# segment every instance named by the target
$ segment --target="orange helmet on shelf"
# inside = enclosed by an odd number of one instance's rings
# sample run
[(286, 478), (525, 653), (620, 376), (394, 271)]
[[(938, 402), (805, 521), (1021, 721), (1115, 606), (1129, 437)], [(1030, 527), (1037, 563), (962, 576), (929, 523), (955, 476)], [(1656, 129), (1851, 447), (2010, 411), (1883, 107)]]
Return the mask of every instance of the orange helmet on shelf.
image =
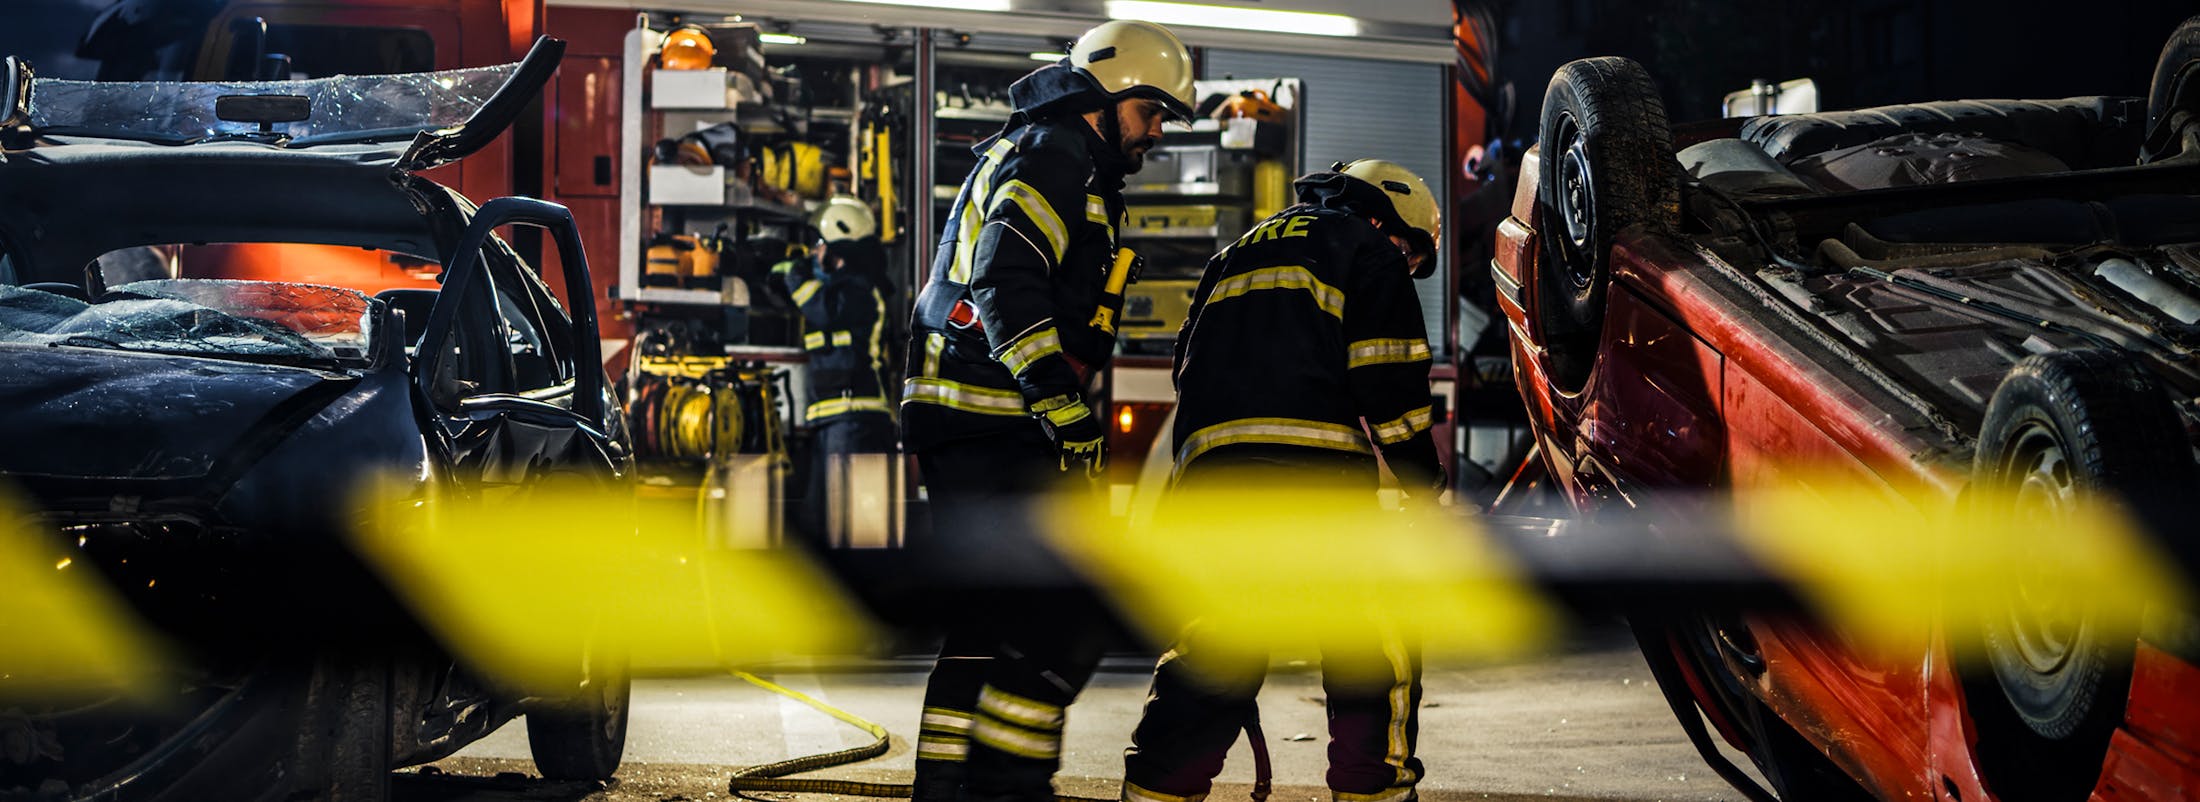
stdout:
[(686, 25), (667, 33), (661, 49), (661, 65), (663, 69), (676, 70), (698, 70), (710, 68), (715, 55), (715, 47), (706, 30), (697, 25)]

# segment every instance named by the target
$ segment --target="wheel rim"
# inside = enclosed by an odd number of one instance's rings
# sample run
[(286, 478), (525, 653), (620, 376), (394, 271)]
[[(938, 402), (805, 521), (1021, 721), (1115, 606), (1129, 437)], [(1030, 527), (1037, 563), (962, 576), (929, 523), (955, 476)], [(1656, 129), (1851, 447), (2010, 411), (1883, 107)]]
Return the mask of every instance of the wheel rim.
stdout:
[(1576, 291), (1587, 289), (1594, 280), (1593, 255), (1596, 238), (1592, 169), (1585, 140), (1580, 134), (1579, 127), (1570, 113), (1560, 113), (1556, 141), (1560, 144), (1559, 175), (1555, 203), (1566, 234), (1564, 268), (1570, 282)]
[[(2058, 581), (2053, 567), (2038, 560), (2025, 560), (2004, 597), (2008, 600), (2003, 623), (2010, 644), (2026, 669), (2040, 675), (2051, 675), (2067, 666), (2083, 642), (2085, 619), (2066, 582)], [(2023, 520), (2067, 520), (2080, 492), (2062, 439), (2043, 421), (2027, 424), (2011, 441), (2004, 474), (2015, 482), (2012, 514)]]

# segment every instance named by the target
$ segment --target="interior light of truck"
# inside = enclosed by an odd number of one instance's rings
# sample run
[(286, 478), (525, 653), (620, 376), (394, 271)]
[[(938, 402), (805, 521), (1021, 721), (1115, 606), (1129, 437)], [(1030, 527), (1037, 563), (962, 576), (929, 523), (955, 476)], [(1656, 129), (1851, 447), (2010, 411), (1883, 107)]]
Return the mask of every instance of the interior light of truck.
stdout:
[(1359, 36), (1361, 27), (1359, 20), (1349, 16), (1322, 13), (1257, 9), (1147, 0), (1108, 0), (1104, 6), (1110, 19), (1139, 19), (1163, 24), (1344, 37)]
[(1012, 5), (1010, 0), (842, 0), (842, 2), (853, 2), (882, 5), (917, 6), (945, 9), (980, 11), (1010, 11)]

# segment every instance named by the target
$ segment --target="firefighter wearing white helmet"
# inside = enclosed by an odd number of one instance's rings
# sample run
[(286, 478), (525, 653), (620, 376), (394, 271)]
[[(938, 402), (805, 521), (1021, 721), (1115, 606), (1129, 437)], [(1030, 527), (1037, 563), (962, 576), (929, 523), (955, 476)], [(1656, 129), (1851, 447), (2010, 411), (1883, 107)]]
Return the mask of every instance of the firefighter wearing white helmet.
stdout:
[[(1412, 275), (1426, 273), (1441, 229), (1436, 203), (1422, 179), (1390, 161), (1362, 160), (1297, 180), (1298, 203), (1261, 222), (1209, 261), (1176, 347), (1173, 487), (1187, 492), (1250, 485), (1314, 498), (1363, 497), (1372, 516), (1380, 474), (1376, 455), (1396, 474), (1407, 504), (1428, 504), (1439, 498), (1447, 482), (1431, 432), (1436, 411), (1429, 384), (1432, 356)], [(1123, 801), (1201, 800), (1252, 712), (1267, 660), (1208, 645), (1209, 630), (1192, 628), (1157, 669), (1152, 691), (1126, 756)], [(1423, 767), (1414, 754), (1421, 669), (1415, 648), (1370, 622), (1364, 642), (1325, 642), (1322, 659), (1331, 744), (1327, 783), (1335, 800), (1411, 800)]]
[(1163, 135), (1162, 122), (1190, 115), (1192, 96), (1190, 52), (1167, 30), (1151, 23), (1119, 21), (1100, 25), (1081, 37), (1068, 57), (1027, 74), (1009, 88), (1014, 112), (999, 133), (974, 147), (978, 159), (952, 206), (927, 281), (914, 306), (902, 406), (903, 445), (918, 458), (932, 511), (931, 539), (912, 550), (939, 555), (933, 567), (948, 640), (928, 682), (917, 748), (915, 802), (1049, 802), (1059, 760), (1064, 710), (1096, 668), (1105, 619), (1086, 597), (1058, 589), (1075, 584), (1066, 568), (1021, 521), (1033, 519), (1043, 495), (1088, 486), (1106, 462), (1106, 410), (1095, 409), (1094, 382), (1112, 358), (1124, 282), (1135, 273), (1136, 260), (1115, 241), (1125, 216), (1121, 187)]
[(820, 543), (826, 542), (828, 476), (841, 469), (842, 455), (895, 452), (896, 433), (882, 375), (888, 325), (884, 287), (885, 255), (877, 237), (875, 217), (861, 199), (841, 196), (830, 199), (814, 220), (820, 239), (810, 258), (789, 260), (774, 266), (802, 316), (807, 402), (803, 418), (811, 434), (812, 467), (797, 521), (800, 530)]

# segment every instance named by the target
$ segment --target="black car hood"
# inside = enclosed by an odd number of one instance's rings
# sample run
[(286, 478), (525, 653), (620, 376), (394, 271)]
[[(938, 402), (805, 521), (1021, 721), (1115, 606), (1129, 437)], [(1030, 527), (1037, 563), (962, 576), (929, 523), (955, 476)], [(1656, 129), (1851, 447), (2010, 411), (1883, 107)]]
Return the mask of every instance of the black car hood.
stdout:
[(41, 346), (0, 348), (0, 443), (0, 474), (28, 477), (103, 479), (195, 479), (208, 476), (226, 459), (251, 459), (356, 382), (349, 376), (299, 368), (184, 357)]

